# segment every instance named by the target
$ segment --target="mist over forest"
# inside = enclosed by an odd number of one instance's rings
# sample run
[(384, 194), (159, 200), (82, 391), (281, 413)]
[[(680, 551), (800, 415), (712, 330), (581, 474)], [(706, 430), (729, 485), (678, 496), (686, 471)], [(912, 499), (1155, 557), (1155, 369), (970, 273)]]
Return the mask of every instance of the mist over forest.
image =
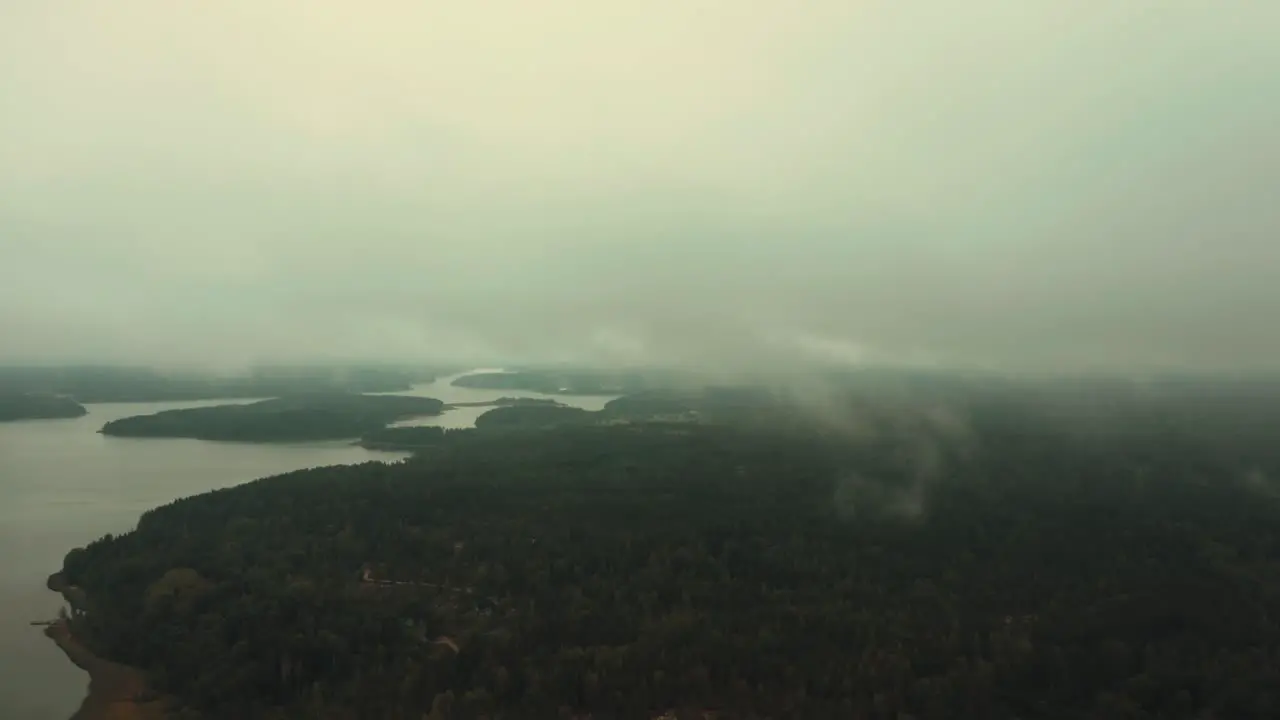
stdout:
[[(7, 571), (0, 606), (0, 717), (177, 719), (684, 720), (781, 718), (1202, 720), (1280, 717), (1280, 441), (1280, 3), (1141, 0), (1083, 5), (1002, 0), (964, 2), (499, 0), (481, 3), (228, 0), (205, 4), (44, 0), (0, 7), (0, 538)], [(39, 646), (9, 627), (43, 626)]]

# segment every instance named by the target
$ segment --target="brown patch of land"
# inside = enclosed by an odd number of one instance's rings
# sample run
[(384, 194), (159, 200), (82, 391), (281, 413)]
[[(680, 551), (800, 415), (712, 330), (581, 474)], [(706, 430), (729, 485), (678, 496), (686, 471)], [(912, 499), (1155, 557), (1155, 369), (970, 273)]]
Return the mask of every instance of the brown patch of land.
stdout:
[[(43, 633), (54, 641), (74, 664), (87, 672), (90, 678), (88, 693), (72, 720), (162, 720), (166, 717), (167, 703), (155, 696), (148, 687), (144, 673), (137, 669), (98, 657), (75, 637), (71, 623), (66, 617), (50, 622)], [(61, 592), (66, 596), (77, 588), (66, 583), (59, 572), (50, 578), (48, 584), (50, 589)]]

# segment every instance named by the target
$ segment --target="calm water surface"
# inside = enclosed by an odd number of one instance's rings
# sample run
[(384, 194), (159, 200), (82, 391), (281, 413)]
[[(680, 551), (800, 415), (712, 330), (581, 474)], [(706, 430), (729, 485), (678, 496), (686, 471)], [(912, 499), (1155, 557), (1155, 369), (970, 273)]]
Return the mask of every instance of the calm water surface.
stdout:
[[(346, 441), (281, 445), (222, 443), (177, 439), (110, 438), (97, 433), (104, 423), (117, 418), (181, 407), (224, 404), (226, 401), (89, 405), (89, 415), (76, 419), (0, 423), (0, 583), (0, 719), (65, 720), (80, 706), (88, 680), (30, 621), (52, 618), (61, 604), (60, 597), (43, 588), (47, 576), (60, 568), (64, 553), (106, 534), (130, 530), (143, 511), (179, 498), (301, 468), (401, 458), (406, 454), (363, 450)], [(501, 396), (550, 397), (532, 393), (451, 388), (452, 376), (414, 389), (413, 394), (454, 402), (486, 401)], [(469, 428), (486, 408), (463, 408), (409, 423)], [(572, 405), (597, 410), (612, 397), (552, 397)]]

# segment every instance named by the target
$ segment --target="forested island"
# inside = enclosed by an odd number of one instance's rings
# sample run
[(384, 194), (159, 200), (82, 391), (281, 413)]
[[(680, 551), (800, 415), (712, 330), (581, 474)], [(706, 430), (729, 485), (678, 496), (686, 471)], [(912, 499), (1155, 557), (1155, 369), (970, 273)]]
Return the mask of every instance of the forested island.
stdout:
[(447, 408), (471, 407), (495, 407), (518, 406), (564, 406), (559, 401), (548, 398), (504, 397), (494, 400), (459, 402), (448, 403)]
[(69, 398), (55, 395), (35, 393), (10, 393), (0, 392), (0, 422), (9, 421), (37, 419), (60, 419), (80, 417), (88, 413), (85, 407)]
[(354, 366), (265, 366), (232, 373), (217, 373), (206, 371), (163, 371), (142, 367), (92, 366), (40, 367), (0, 367), (0, 393), (34, 393), (63, 395), (81, 403), (184, 401), (196, 400), (275, 397), (305, 393), (345, 392), (362, 393), (407, 391), (413, 384), (430, 382), (438, 374), (431, 369), (397, 366), (358, 365)]
[(515, 405), (495, 408), (481, 415), (476, 419), (475, 426), (480, 429), (550, 427), (569, 424), (586, 424), (595, 420), (599, 414), (580, 408), (557, 405)]
[[(1096, 396), (1078, 387), (1034, 393), (958, 384), (926, 402), (909, 394), (863, 392), (811, 415), (811, 424), (775, 430), (701, 422), (640, 422), (504, 432), (407, 428), (432, 446), (407, 461), (299, 471), (181, 500), (144, 514), (135, 530), (68, 553), (62, 570), (82, 609), (68, 623), (76, 638), (107, 659), (141, 668), (184, 718), (651, 718), (655, 717), (788, 718), (1272, 718), (1280, 711), (1280, 455), (1274, 441), (1275, 398), (1185, 389), (1153, 397), (1149, 388)], [(1178, 412), (1217, 397), (1198, 415)]]
[(437, 399), (406, 396), (323, 393), (285, 397), (251, 403), (168, 410), (153, 414), (128, 417), (108, 422), (101, 430), (102, 434), (121, 437), (188, 438), (207, 440), (258, 442), (289, 442), (357, 438), (397, 421), (415, 417), (439, 415), (445, 406)]

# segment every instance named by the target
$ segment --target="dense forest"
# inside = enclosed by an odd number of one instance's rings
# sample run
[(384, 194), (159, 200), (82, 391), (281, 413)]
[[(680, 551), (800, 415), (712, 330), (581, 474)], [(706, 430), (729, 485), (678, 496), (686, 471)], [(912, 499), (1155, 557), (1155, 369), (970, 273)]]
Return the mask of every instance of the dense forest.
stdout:
[(593, 421), (599, 414), (580, 408), (557, 405), (513, 405), (494, 408), (476, 418), (475, 427), (483, 429), (487, 428), (532, 427), (539, 428), (570, 424), (583, 424)]
[(564, 406), (559, 401), (549, 398), (504, 397), (493, 400), (458, 402), (449, 403), (447, 408), (470, 407), (493, 407), (516, 406), (532, 406), (555, 407)]
[(0, 422), (18, 420), (75, 418), (87, 414), (87, 410), (80, 404), (69, 398), (49, 394), (29, 393), (10, 393), (0, 392)]
[(144, 514), (135, 530), (68, 553), (63, 570), (79, 599), (74, 631), (104, 656), (142, 668), (194, 718), (651, 718), (668, 711), (682, 717), (763, 718), (1273, 718), (1280, 714), (1280, 469), (1269, 402), (1218, 394), (1199, 416), (1182, 411), (1206, 400), (1193, 389), (1154, 398), (1145, 391), (1096, 396), (1078, 388), (1039, 395), (960, 388), (938, 403), (905, 402), (901, 393), (866, 393), (848, 402), (849, 417), (822, 410), (823, 433), (797, 427), (777, 431), (689, 422), (560, 427), (552, 430), (431, 432), (431, 447), (406, 461), (299, 471), (175, 502)]
[(360, 437), (396, 421), (414, 417), (439, 415), (445, 406), (441, 401), (430, 398), (391, 395), (325, 394), (291, 396), (252, 403), (168, 410), (153, 414), (127, 417), (109, 422), (101, 430), (102, 434), (129, 437), (174, 437), (229, 441), (264, 442), (289, 442)]
[(230, 374), (191, 371), (181, 372), (162, 372), (148, 368), (104, 366), (28, 367), (0, 367), (0, 393), (36, 393), (65, 395), (81, 403), (182, 401), (214, 399), (275, 397), (305, 393), (344, 392), (395, 392), (408, 390), (413, 384), (430, 382), (437, 375), (433, 371), (410, 367), (382, 366), (266, 366)]

